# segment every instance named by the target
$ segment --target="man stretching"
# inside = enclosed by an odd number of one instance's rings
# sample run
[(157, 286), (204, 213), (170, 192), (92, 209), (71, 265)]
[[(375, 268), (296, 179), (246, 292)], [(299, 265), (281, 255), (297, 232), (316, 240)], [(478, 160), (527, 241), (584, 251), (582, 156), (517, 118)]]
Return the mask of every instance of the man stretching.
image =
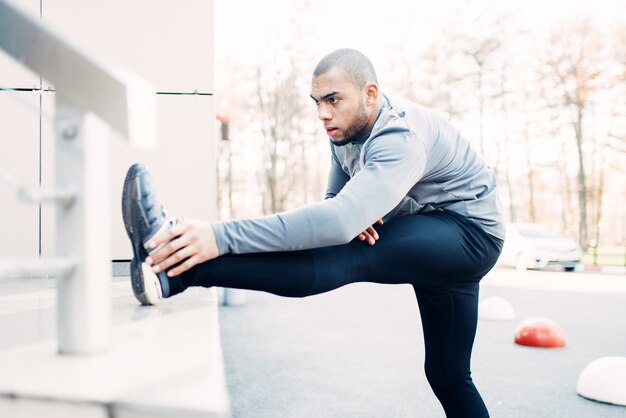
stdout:
[(302, 297), (319, 294), (356, 282), (395, 284), (409, 283), (413, 286), (421, 314), (425, 345), (425, 371), (430, 385), (443, 406), (447, 417), (488, 417), (488, 411), (471, 378), (470, 362), (477, 321), (479, 282), (497, 261), (504, 239), (503, 221), (496, 194), (496, 182), (493, 174), (458, 130), (429, 109), (380, 90), (374, 68), (367, 57), (355, 50), (339, 49), (322, 58), (313, 73), (311, 95), (330, 141), (331, 165), (325, 200), (292, 210), (258, 218), (211, 223), (193, 220), (175, 220), (166, 216), (154, 193), (149, 174), (143, 165), (133, 165), (127, 173), (122, 200), (124, 222), (135, 253), (130, 267), (134, 294), (142, 304), (155, 304), (160, 298), (171, 297), (191, 286), (239, 288), (264, 291), (287, 297)]

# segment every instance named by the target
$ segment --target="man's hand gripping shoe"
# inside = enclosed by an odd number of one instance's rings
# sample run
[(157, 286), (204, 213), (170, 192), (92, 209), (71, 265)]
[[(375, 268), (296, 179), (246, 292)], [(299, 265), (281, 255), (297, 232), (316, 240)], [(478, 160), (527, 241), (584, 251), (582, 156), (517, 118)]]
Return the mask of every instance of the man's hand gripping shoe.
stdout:
[(156, 274), (148, 264), (144, 262), (149, 253), (155, 249), (148, 250), (147, 244), (156, 234), (170, 227), (170, 222), (163, 208), (158, 202), (152, 186), (151, 177), (146, 167), (140, 164), (134, 164), (129, 169), (126, 176), (122, 197), (122, 210), (125, 227), (133, 249), (133, 256), (130, 267), (132, 289), (136, 298), (144, 305), (154, 305), (159, 299), (169, 297), (169, 281), (165, 271)]

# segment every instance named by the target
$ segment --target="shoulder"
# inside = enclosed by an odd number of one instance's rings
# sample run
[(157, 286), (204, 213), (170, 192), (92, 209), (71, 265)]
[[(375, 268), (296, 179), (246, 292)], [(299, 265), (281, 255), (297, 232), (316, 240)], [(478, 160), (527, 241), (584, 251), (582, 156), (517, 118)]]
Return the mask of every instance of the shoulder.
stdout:
[(408, 132), (413, 131), (418, 137), (423, 136), (428, 132), (428, 128), (439, 123), (440, 116), (434, 111), (424, 106), (404, 98), (394, 93), (382, 92), (383, 102), (381, 114), (374, 126), (371, 138), (385, 134), (399, 132)]
[(415, 133), (406, 127), (402, 121), (394, 121), (387, 125), (364, 143), (361, 155), (362, 162), (375, 160), (382, 161), (412, 161), (418, 159), (423, 155), (424, 149), (423, 144)]
[(364, 154), (371, 154), (375, 152), (391, 152), (404, 153), (409, 148), (415, 147), (419, 142), (419, 138), (415, 131), (411, 127), (407, 119), (407, 105), (415, 105), (413, 103), (390, 94), (385, 93), (383, 96), (383, 108), (380, 115), (373, 128), (370, 136), (363, 146)]

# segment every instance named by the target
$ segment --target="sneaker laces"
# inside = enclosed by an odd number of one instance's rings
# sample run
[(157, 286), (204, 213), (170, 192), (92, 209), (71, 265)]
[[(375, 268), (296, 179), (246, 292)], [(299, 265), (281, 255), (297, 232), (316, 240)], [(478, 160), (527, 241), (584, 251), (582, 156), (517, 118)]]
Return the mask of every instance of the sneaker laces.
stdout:
[[(171, 228), (181, 223), (182, 223), (182, 219), (178, 217), (174, 217), (169, 214), (169, 211), (164, 208), (163, 205), (156, 206), (153, 204), (147, 208), (148, 220), (151, 225), (157, 221), (158, 215), (162, 215), (162, 216), (168, 224), (169, 228)], [(156, 208), (158, 210), (153, 210)]]
[(181, 223), (182, 223), (182, 218), (178, 217), (173, 217), (175, 216), (170, 215), (169, 211), (167, 210), (162, 206), (161, 208), (163, 215), (166, 220), (168, 224), (169, 228), (171, 228)]

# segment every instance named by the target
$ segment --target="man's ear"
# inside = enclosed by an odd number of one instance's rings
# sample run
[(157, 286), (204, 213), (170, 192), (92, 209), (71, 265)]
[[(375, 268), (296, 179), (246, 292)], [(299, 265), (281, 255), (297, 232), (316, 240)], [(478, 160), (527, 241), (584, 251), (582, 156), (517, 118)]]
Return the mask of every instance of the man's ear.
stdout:
[(366, 105), (371, 106), (375, 104), (378, 98), (379, 93), (379, 89), (377, 84), (373, 82), (369, 82), (364, 86), (364, 90), (366, 97), (365, 99)]

